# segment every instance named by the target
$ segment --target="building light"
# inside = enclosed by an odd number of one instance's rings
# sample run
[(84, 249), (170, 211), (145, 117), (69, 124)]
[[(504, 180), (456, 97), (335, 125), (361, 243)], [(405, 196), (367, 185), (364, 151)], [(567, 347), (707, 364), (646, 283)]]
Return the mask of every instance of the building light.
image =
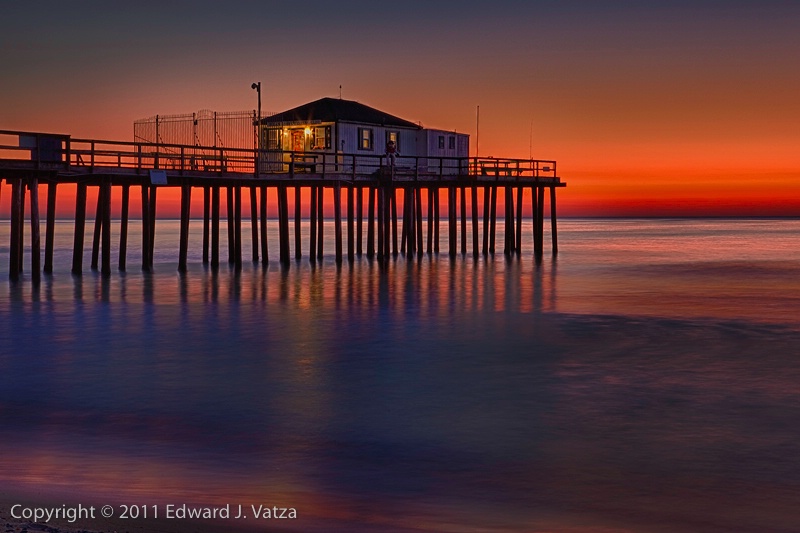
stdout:
[(305, 127), (304, 132), (306, 136), (310, 136), (312, 131), (310, 127)]

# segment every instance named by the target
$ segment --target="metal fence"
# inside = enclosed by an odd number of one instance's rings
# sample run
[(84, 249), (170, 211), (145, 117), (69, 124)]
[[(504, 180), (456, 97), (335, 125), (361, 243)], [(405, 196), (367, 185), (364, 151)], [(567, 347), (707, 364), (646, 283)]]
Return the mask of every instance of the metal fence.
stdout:
[[(194, 146), (209, 148), (231, 148), (252, 149), (257, 147), (256, 111), (215, 112), (208, 110), (202, 110), (192, 114), (162, 115), (136, 120), (134, 124), (134, 142), (157, 144)], [(272, 113), (263, 116), (270, 116)]]

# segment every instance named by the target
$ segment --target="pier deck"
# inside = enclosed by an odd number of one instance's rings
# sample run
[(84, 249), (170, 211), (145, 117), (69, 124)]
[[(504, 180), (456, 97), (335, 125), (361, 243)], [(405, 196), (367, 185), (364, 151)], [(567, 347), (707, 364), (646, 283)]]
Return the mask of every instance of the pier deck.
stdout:
[[(295, 152), (80, 139), (64, 135), (0, 130), (0, 178), (12, 185), (9, 278), (17, 280), (22, 270), (26, 191), (30, 191), (31, 267), (33, 280), (39, 280), (40, 252), (38, 191), (41, 184), (48, 186), (44, 272), (52, 272), (53, 230), (58, 184), (76, 184), (75, 229), (72, 272), (81, 274), (86, 216), (87, 187), (99, 189), (95, 218), (92, 267), (111, 272), (111, 189), (118, 186), (122, 191), (118, 250), (120, 270), (125, 270), (130, 186), (141, 191), (143, 235), (142, 270), (151, 270), (158, 190), (167, 187), (181, 189), (181, 232), (178, 270), (186, 270), (191, 196), (194, 189), (202, 189), (204, 197), (203, 261), (219, 266), (220, 191), (225, 188), (228, 220), (228, 261), (241, 266), (241, 188), (249, 189), (254, 261), (268, 261), (266, 222), (268, 198), (276, 199), (279, 226), (279, 261), (290, 263), (289, 189), (295, 193), (295, 258), (301, 258), (301, 189), (310, 190), (310, 261), (321, 260), (323, 252), (324, 190), (332, 189), (337, 263), (343, 261), (343, 206), (346, 210), (347, 260), (363, 253), (363, 239), (366, 228), (366, 256), (384, 260), (399, 253), (411, 256), (439, 252), (440, 191), (446, 193), (450, 255), (458, 254), (459, 224), (457, 209), (460, 205), (460, 252), (465, 255), (471, 239), (473, 255), (494, 254), (498, 191), (504, 193), (505, 254), (521, 254), (523, 207), (526, 190), (530, 190), (534, 256), (542, 257), (545, 191), (549, 189), (553, 254), (557, 252), (556, 189), (566, 185), (557, 174), (556, 161), (498, 158), (398, 157), (392, 166), (386, 156), (312, 152)], [(427, 250), (423, 237), (423, 204), (427, 204)], [(402, 235), (398, 247), (398, 211), (402, 217)], [(483, 229), (480, 233), (479, 205), (483, 210)], [(468, 240), (467, 224), (471, 217), (472, 235)]]

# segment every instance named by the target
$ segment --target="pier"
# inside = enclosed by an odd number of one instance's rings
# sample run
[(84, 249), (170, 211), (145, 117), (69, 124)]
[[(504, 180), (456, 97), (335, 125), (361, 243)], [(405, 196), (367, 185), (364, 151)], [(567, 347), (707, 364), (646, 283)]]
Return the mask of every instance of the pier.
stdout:
[[(285, 266), (306, 256), (312, 263), (323, 260), (324, 220), (333, 218), (336, 264), (364, 255), (381, 262), (399, 254), (409, 259), (440, 253), (440, 217), (446, 205), (448, 255), (488, 256), (498, 251), (510, 255), (523, 253), (523, 242), (538, 260), (544, 253), (545, 201), (549, 201), (552, 254), (557, 254), (556, 190), (566, 185), (557, 174), (556, 161), (500, 158), (394, 157), (341, 153), (209, 147), (191, 145), (76, 139), (66, 135), (0, 130), (0, 178), (10, 185), (9, 279), (18, 280), (22, 272), (26, 221), (30, 224), (31, 279), (38, 281), (42, 272), (53, 273), (54, 231), (58, 185), (75, 184), (72, 274), (79, 275), (84, 271), (83, 253), (86, 242), (87, 189), (97, 189), (97, 200), (91, 238), (91, 268), (109, 276), (112, 270), (112, 188), (121, 191), (116, 269), (128, 270), (127, 249), (130, 201), (141, 201), (142, 246), (141, 270), (152, 270), (159, 192), (167, 188), (180, 188), (180, 244), (177, 253), (179, 271), (186, 272), (192, 194), (203, 194), (203, 262), (217, 268), (221, 262), (220, 212), (223, 193), (227, 212), (227, 263), (242, 266), (242, 200), (249, 201), (253, 262), (268, 263), (271, 250)], [(268, 243), (266, 225), (268, 208), (278, 213), (278, 243)], [(39, 189), (47, 186), (43, 263)], [(497, 251), (498, 195), (503, 199), (504, 242)], [(527, 239), (522, 230), (526, 204), (530, 206), (533, 234)], [(308, 250), (302, 250), (301, 229), (308, 224)], [(290, 194), (294, 195), (294, 213), (290, 213)]]

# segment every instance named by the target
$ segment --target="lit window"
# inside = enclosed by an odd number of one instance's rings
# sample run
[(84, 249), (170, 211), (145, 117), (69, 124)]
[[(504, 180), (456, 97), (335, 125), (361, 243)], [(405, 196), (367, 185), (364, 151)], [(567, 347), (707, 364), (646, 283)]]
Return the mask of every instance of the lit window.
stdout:
[(267, 140), (264, 144), (262, 140), (262, 146), (270, 150), (276, 150), (280, 148), (279, 140), (280, 136), (280, 130), (271, 128), (271, 129), (266, 130), (267, 136)]
[(369, 128), (358, 128), (359, 142), (359, 150), (372, 150), (373, 146), (373, 130)]
[(314, 149), (331, 149), (331, 130), (330, 126), (325, 126), (323, 127), (315, 127), (314, 132), (313, 145)]
[(397, 150), (399, 151), (399, 136), (398, 132), (391, 131), (387, 131), (386, 136), (386, 138), (387, 146), (389, 142), (393, 142)]

